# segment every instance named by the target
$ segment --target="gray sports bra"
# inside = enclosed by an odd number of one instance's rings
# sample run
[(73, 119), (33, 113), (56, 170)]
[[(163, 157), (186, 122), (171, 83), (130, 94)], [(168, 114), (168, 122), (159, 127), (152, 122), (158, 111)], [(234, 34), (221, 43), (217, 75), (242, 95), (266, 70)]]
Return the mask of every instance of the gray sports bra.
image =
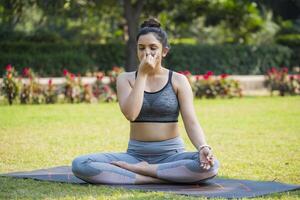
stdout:
[[(144, 95), (143, 104), (140, 112), (138, 116), (135, 120), (130, 122), (159, 122), (163, 123), (170, 122), (178, 122), (179, 110), (179, 104), (177, 96), (175, 93), (174, 89), (173, 89), (171, 80), (173, 71), (169, 70), (168, 82), (166, 84), (163, 88), (158, 91), (154, 92), (150, 92), (144, 91)], [(137, 72), (136, 70), (135, 77), (137, 76)]]

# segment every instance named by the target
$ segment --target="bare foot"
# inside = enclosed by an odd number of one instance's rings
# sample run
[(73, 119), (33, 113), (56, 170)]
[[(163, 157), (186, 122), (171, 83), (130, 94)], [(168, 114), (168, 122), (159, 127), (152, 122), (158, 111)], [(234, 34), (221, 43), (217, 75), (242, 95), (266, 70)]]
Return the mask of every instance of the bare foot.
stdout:
[(110, 163), (120, 167), (136, 173), (139, 174), (145, 175), (146, 176), (157, 177), (156, 172), (157, 166), (155, 165), (150, 164), (144, 161), (136, 164), (132, 164), (121, 161), (113, 161)]
[(166, 181), (161, 179), (155, 178), (148, 176), (141, 175), (137, 174), (136, 177), (135, 185), (136, 184), (163, 184), (170, 183)]

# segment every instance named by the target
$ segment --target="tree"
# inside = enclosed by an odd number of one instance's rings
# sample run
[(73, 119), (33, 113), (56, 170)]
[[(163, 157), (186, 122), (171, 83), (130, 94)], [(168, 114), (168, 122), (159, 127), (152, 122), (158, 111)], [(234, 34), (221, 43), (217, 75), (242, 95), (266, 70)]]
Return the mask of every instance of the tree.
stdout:
[(142, 9), (145, 3), (145, 0), (138, 0), (134, 2), (131, 0), (124, 0), (123, 4), (124, 8), (124, 14), (127, 24), (128, 41), (126, 43), (126, 56), (125, 67), (126, 71), (132, 71), (136, 70), (137, 65), (137, 61), (136, 40), (138, 28), (139, 19), (141, 14)]

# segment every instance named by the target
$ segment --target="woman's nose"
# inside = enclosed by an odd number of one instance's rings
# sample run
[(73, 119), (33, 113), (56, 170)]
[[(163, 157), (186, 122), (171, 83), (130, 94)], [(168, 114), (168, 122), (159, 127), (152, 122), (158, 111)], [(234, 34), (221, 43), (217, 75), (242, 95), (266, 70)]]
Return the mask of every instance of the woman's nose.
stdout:
[(145, 51), (146, 55), (150, 55), (151, 52), (150, 49), (145, 49)]

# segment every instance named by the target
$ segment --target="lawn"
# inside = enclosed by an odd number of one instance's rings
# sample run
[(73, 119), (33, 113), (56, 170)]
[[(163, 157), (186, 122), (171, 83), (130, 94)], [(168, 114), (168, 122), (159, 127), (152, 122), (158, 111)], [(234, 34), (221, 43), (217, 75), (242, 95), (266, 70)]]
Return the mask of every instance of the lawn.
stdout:
[[(270, 181), (274, 180), (292, 184), (300, 184), (300, 97), (247, 97), (240, 99), (195, 100), (195, 107), (200, 123), (205, 131), (208, 142), (214, 149), (215, 154), (221, 163), (219, 176), (233, 178)], [(120, 111), (117, 103), (104, 103), (95, 105), (87, 104), (27, 105), (0, 106), (0, 173), (38, 169), (60, 165), (69, 165), (75, 156), (95, 152), (120, 152), (126, 150), (129, 130), (129, 124)], [(162, 193), (150, 192), (129, 191), (121, 189), (113, 189), (102, 186), (84, 186), (0, 177), (0, 199), (140, 199), (195, 199), (191, 197), (180, 196)], [(300, 191), (271, 195), (260, 199), (296, 199), (300, 198)], [(195, 150), (187, 137), (181, 118), (180, 121), (180, 129), (188, 150)]]

